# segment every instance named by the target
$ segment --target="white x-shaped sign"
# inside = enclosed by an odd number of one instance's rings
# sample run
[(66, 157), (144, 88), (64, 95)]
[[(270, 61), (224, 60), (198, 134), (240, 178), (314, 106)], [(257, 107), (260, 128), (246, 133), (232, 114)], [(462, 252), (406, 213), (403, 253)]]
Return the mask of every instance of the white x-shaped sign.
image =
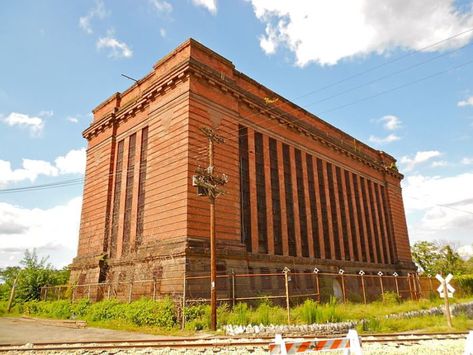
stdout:
[(445, 298), (443, 282), (444, 283), (445, 282), (447, 290), (447, 296), (452, 299), (453, 295), (453, 294), (456, 290), (448, 283), (452, 280), (453, 276), (452, 274), (448, 274), (446, 278), (444, 279), (440, 274), (436, 274), (436, 278), (441, 284), (437, 289), (441, 298)]

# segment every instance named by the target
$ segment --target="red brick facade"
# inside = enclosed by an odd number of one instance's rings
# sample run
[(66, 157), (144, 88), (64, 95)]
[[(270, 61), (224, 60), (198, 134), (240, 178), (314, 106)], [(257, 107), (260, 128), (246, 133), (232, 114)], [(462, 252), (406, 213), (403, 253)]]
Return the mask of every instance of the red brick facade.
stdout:
[[(285, 265), (297, 270), (318, 269), (330, 271), (342, 267), (349, 272), (361, 270), (405, 273), (413, 270), (400, 185), (402, 177), (395, 168), (395, 159), (385, 153), (373, 149), (283, 98), (236, 70), (232, 63), (193, 40), (188, 40), (156, 64), (153, 71), (123, 93), (117, 93), (95, 108), (93, 124), (82, 134), (88, 140), (87, 163), (78, 253), (72, 265), (71, 281), (83, 283), (137, 279), (163, 279), (208, 273), (209, 204), (207, 198), (198, 196), (191, 180), (197, 166), (207, 166), (207, 141), (200, 131), (201, 127), (213, 127), (226, 141), (215, 148), (216, 171), (229, 176), (225, 194), (217, 199), (216, 208), (219, 272), (253, 272), (281, 270)], [(182, 286), (171, 283), (160, 285), (160, 291), (165, 292)]]

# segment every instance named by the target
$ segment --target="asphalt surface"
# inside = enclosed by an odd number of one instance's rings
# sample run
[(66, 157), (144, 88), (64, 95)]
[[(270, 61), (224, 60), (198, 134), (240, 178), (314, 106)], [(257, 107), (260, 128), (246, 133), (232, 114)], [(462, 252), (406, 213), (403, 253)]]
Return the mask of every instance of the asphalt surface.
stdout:
[(0, 317), (0, 344), (21, 344), (43, 342), (94, 341), (99, 340), (133, 340), (169, 338), (169, 337), (158, 336), (134, 332), (120, 331), (95, 328), (85, 328), (79, 329), (69, 327), (72, 325), (61, 325), (61, 321), (49, 321), (40, 319), (24, 318), (16, 318)]

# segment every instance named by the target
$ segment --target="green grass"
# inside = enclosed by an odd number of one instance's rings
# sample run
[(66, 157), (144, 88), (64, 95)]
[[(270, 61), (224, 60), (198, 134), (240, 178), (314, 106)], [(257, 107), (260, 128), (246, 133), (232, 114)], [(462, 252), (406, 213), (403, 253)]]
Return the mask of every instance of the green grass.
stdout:
[[(60, 301), (33, 301), (15, 304), (10, 314), (6, 312), (7, 302), (0, 300), (0, 316), (13, 316), (24, 315), (45, 318), (86, 320), (90, 326), (121, 330), (137, 331), (152, 334), (187, 335), (199, 330), (208, 330), (210, 326), (210, 308), (207, 304), (187, 307), (185, 311), (186, 323), (186, 330), (181, 333), (176, 307), (170, 299), (155, 301), (143, 299), (127, 304), (112, 299), (94, 303), (84, 299), (73, 302), (64, 300)], [(446, 322), (443, 316), (429, 316), (406, 319), (385, 319), (386, 315), (431, 308), (444, 304), (442, 299), (425, 299), (401, 302), (395, 296), (387, 295), (384, 302), (380, 301), (367, 304), (338, 303), (333, 297), (329, 303), (323, 304), (308, 300), (290, 310), (291, 324), (307, 324), (345, 321), (349, 320), (356, 321), (365, 319), (364, 323), (359, 325), (359, 331), (365, 332), (442, 331), (447, 331)], [(269, 300), (263, 300), (259, 305), (252, 307), (244, 303), (239, 303), (232, 309), (227, 305), (223, 305), (218, 308), (217, 318), (219, 327), (228, 324), (240, 325), (257, 324), (287, 324), (287, 313), (285, 308), (273, 305)], [(473, 320), (464, 314), (453, 318), (454, 330), (464, 330), (473, 328)], [(452, 303), (473, 301), (471, 298), (455, 298)]]

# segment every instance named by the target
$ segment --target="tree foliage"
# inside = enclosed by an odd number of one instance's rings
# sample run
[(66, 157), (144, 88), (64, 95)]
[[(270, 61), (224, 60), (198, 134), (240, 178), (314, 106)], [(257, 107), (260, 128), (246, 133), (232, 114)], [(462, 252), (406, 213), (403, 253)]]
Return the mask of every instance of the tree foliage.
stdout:
[(15, 295), (15, 300), (20, 301), (36, 300), (40, 298), (41, 287), (48, 285), (59, 285), (67, 283), (69, 276), (69, 270), (66, 268), (59, 270), (53, 268), (51, 264), (47, 262), (47, 258), (39, 258), (34, 250), (31, 252), (27, 249), (23, 258), (20, 262), (21, 266), (9, 267), (0, 270), (0, 277), (1, 281), (0, 290), (0, 299), (6, 300), (9, 296), (16, 278), (18, 277)]
[(473, 272), (473, 260), (471, 259), (467, 261), (463, 260), (455, 249), (450, 244), (438, 245), (432, 242), (423, 241), (415, 243), (412, 247), (412, 254), (413, 260), (423, 273), (432, 275), (441, 274), (445, 275), (450, 273), (454, 275), (459, 275)]

